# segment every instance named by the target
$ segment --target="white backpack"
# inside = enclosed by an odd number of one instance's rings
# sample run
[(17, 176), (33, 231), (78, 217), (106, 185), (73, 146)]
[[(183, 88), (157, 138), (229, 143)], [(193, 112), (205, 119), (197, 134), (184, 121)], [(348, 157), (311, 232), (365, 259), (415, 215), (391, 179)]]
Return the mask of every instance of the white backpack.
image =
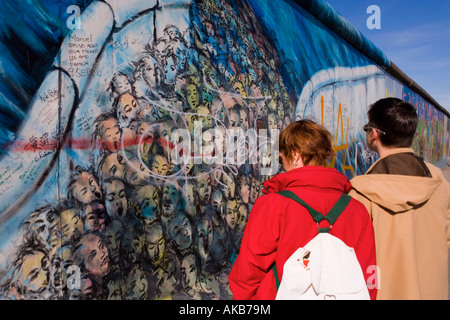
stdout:
[[(334, 223), (350, 201), (350, 197), (344, 193), (332, 209), (325, 217), (320, 213), (312, 208), (292, 192), (286, 190), (278, 193), (297, 202), (307, 208), (317, 225), (320, 233), (306, 245), (296, 250), (285, 263), (283, 270), (283, 280), (279, 281), (275, 263), (272, 269), (277, 283), (277, 300), (315, 300), (320, 299), (353, 300), (371, 300), (362, 270), (353, 248), (347, 246), (343, 241), (328, 233)], [(323, 220), (327, 220), (330, 224), (330, 228), (319, 228), (319, 223)]]

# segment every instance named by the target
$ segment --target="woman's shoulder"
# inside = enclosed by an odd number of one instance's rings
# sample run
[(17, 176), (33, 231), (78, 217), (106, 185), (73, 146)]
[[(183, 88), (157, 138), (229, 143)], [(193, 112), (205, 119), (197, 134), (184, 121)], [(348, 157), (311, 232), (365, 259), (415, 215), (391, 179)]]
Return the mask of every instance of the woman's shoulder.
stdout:
[(256, 208), (256, 209), (265, 208), (265, 209), (275, 207), (282, 207), (283, 203), (287, 203), (286, 198), (276, 192), (271, 192), (262, 195), (256, 199), (252, 210)]

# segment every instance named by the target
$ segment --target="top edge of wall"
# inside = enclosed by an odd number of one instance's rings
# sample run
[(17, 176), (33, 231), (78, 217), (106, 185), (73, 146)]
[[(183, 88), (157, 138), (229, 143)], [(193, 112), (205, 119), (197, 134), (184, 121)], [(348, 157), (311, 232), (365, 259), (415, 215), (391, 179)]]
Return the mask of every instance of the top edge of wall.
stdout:
[(384, 69), (388, 73), (408, 87), (422, 96), (426, 100), (432, 104), (449, 118), (450, 113), (444, 108), (420, 86), (400, 69), (375, 45), (368, 39), (346, 19), (342, 16), (324, 0), (292, 0), (297, 4), (310, 13), (325, 25), (334, 31), (340, 36)]

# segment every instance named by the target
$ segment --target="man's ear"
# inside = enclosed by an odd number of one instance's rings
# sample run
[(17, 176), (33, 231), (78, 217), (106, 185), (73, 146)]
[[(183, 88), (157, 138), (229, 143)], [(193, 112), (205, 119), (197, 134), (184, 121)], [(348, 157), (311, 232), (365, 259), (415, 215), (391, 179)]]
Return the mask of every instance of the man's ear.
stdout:
[(373, 141), (377, 139), (378, 139), (378, 131), (375, 129), (371, 128), (370, 131), (369, 133), (368, 131), (368, 136), (371, 141)]

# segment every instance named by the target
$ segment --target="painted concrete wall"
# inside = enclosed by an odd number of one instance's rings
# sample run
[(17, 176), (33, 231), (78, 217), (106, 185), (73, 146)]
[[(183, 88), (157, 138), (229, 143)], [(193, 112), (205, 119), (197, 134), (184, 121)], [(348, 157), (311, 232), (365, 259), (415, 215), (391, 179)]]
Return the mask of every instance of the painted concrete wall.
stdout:
[[(336, 155), (328, 164), (350, 177), (361, 174), (376, 160), (376, 155), (367, 148), (362, 127), (367, 121), (366, 113), (369, 105), (380, 98), (395, 96), (411, 102), (417, 107), (421, 121), (414, 144), (415, 150), (428, 161), (435, 162), (448, 156), (448, 117), (385, 71), (382, 67), (356, 49), (295, 2), (250, 0), (156, 1), (140, 0), (118, 1), (87, 1), (79, 19), (66, 21), (73, 29), (63, 34), (54, 58), (22, 116), (12, 138), (2, 145), (0, 164), (0, 298), (5, 299), (231, 299), (227, 276), (237, 255), (246, 221), (263, 182), (278, 172), (277, 139), (279, 131), (296, 119), (312, 118), (326, 126), (333, 135)], [(10, 0), (9, 9), (21, 6)]]

